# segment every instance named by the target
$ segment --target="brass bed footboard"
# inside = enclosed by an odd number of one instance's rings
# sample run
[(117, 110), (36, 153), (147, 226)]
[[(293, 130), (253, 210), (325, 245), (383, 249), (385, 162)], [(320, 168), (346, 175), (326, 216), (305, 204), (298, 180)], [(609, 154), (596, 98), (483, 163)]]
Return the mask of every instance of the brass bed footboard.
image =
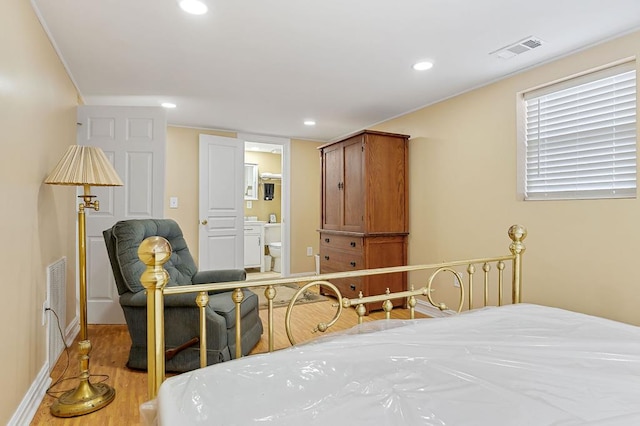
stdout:
[[(452, 274), (458, 282), (458, 305), (454, 311), (459, 313), (464, 307), (466, 284), (467, 308), (474, 309), (474, 277), (477, 265), (482, 265), (483, 277), (483, 306), (488, 306), (490, 293), (489, 274), (494, 264), (497, 271), (497, 305), (503, 305), (504, 273), (506, 262), (511, 263), (511, 303), (521, 303), (522, 269), (522, 255), (525, 250), (523, 241), (528, 233), (522, 225), (513, 225), (508, 232), (511, 242), (508, 255), (431, 264), (402, 266), (268, 280), (246, 281), (167, 287), (168, 275), (163, 266), (171, 256), (171, 247), (163, 237), (150, 237), (143, 241), (137, 254), (147, 267), (141, 278), (147, 294), (148, 391), (150, 400), (156, 397), (159, 388), (165, 377), (164, 316), (164, 295), (187, 293), (195, 293), (194, 304), (200, 308), (200, 366), (206, 367), (206, 328), (205, 309), (209, 300), (208, 291), (233, 290), (232, 297), (236, 307), (236, 359), (242, 356), (241, 340), (240, 305), (244, 297), (242, 288), (266, 287), (264, 293), (267, 300), (268, 318), (267, 330), (269, 351), (274, 351), (273, 300), (276, 294), (275, 285), (295, 283), (304, 283), (289, 302), (285, 317), (286, 332), (291, 344), (296, 344), (291, 328), (291, 314), (298, 296), (311, 287), (320, 284), (333, 290), (337, 299), (336, 312), (331, 322), (317, 324), (316, 330), (323, 332), (329, 329), (339, 318), (344, 308), (354, 308), (361, 324), (366, 313), (365, 304), (380, 301), (388, 319), (393, 308), (392, 300), (405, 299), (411, 318), (415, 318), (416, 296), (425, 296), (429, 303), (441, 311), (450, 310), (445, 303), (433, 301), (433, 284), (444, 274)], [(330, 282), (335, 279), (362, 276), (432, 270), (425, 285), (416, 289), (412, 284), (408, 290), (392, 293), (387, 290), (386, 294), (351, 299), (343, 298), (338, 288)], [(466, 266), (467, 282), (463, 283), (462, 275), (455, 269)]]

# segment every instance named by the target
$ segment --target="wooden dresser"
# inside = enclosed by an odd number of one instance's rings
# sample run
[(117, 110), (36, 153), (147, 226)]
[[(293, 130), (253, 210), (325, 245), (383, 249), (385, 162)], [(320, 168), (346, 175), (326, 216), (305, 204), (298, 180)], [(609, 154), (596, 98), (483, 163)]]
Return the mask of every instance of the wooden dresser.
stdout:
[[(322, 189), (320, 243), (320, 273), (326, 273), (383, 267), (406, 265), (407, 260), (408, 213), (407, 168), (408, 136), (374, 131), (363, 131), (340, 141), (321, 146)], [(361, 290), (363, 296), (383, 293), (388, 287), (392, 292), (406, 290), (406, 272), (368, 277), (347, 278), (333, 281), (344, 297), (357, 298)], [(381, 304), (377, 306), (367, 306), (367, 311), (381, 309)], [(330, 289), (322, 288), (323, 293), (332, 294)]]

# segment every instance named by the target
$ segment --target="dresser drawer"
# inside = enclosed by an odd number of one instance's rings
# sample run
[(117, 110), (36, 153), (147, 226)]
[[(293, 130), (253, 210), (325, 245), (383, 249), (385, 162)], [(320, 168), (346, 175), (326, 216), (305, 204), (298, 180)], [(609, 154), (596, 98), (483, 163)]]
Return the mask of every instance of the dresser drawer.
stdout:
[(320, 238), (320, 246), (330, 248), (344, 250), (353, 250), (362, 251), (363, 245), (363, 237), (357, 237), (324, 233), (321, 233)]
[(362, 277), (355, 277), (353, 278), (345, 278), (337, 280), (334, 284), (338, 287), (343, 297), (351, 299), (355, 299), (359, 297), (360, 292), (364, 292), (362, 282)]
[(334, 271), (343, 272), (364, 269), (364, 259), (361, 251), (348, 251), (340, 250), (324, 247), (320, 247), (320, 264), (321, 268), (328, 268)]
[[(363, 277), (352, 277), (348, 278), (333, 279), (329, 281), (338, 288), (342, 296), (352, 299), (358, 298), (361, 291), (365, 293), (363, 288)], [(327, 295), (334, 296), (333, 290), (321, 285), (321, 293)], [(321, 270), (321, 273), (325, 274), (327, 273), (342, 272), (344, 271), (336, 271), (328, 268)]]

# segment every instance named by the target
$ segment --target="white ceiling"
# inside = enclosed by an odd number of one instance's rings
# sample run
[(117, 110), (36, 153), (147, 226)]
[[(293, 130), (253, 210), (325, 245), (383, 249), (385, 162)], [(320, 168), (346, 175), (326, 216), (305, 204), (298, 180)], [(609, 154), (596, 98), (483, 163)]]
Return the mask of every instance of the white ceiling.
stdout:
[[(210, 13), (200, 16), (186, 15), (173, 0), (31, 0), (37, 12), (86, 104), (156, 106), (167, 100), (178, 105), (167, 114), (169, 124), (227, 130), (266, 135), (330, 141), (362, 129), (624, 33), (640, 28), (640, 0), (385, 0), (206, 0)], [(489, 53), (530, 36), (543, 40), (542, 46), (506, 61)], [(411, 64), (424, 58), (434, 62), (433, 70), (414, 72)], [(302, 123), (310, 117), (318, 123), (310, 128)]]

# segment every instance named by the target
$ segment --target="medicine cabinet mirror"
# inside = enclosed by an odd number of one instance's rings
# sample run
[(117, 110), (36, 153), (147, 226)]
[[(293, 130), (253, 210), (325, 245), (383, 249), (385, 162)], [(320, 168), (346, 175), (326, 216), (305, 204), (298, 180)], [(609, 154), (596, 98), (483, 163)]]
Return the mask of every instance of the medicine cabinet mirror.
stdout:
[(250, 163), (245, 163), (245, 171), (244, 175), (245, 177), (245, 181), (244, 200), (258, 200), (258, 165)]

